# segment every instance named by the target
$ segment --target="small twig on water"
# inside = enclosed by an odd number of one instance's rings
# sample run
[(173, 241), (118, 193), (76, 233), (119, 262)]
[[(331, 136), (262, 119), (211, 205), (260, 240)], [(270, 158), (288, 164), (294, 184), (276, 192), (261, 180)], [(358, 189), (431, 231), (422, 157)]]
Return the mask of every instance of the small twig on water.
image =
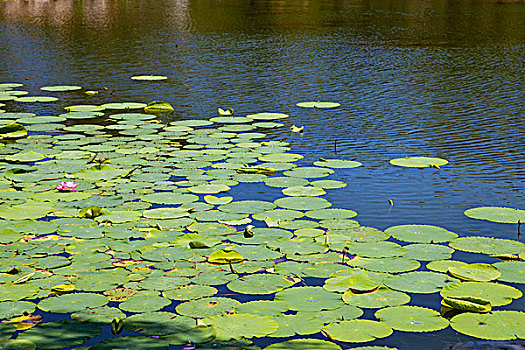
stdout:
[(518, 220), (517, 232), (518, 234), (518, 240), (521, 236), (520, 228), (521, 224), (521, 220)]

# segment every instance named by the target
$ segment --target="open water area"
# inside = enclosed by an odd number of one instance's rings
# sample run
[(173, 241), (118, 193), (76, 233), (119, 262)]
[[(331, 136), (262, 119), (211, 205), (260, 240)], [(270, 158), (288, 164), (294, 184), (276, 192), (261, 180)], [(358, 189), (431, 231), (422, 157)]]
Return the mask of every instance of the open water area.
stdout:
[[(360, 224), (383, 230), (394, 225), (415, 224), (436, 225), (463, 236), (481, 236), (517, 240), (517, 225), (470, 219), (463, 212), (472, 207), (493, 206), (525, 209), (525, 4), (490, 1), (430, 1), (256, 0), (174, 0), (138, 1), (108, 0), (70, 1), (11, 1), (0, 1), (0, 82), (19, 82), (34, 96), (44, 85), (78, 85), (89, 90), (110, 91), (93, 97), (80, 94), (60, 94), (60, 103), (10, 104), (8, 112), (32, 112), (38, 115), (59, 115), (67, 105), (132, 101), (147, 103), (157, 100), (169, 102), (175, 110), (160, 117), (165, 122), (211, 118), (217, 115), (217, 108), (234, 108), (237, 116), (265, 112), (288, 113), (283, 127), (258, 131), (266, 133), (264, 140), (289, 141), (290, 152), (305, 156), (295, 164), (306, 167), (322, 158), (361, 161), (362, 167), (337, 170), (328, 178), (345, 182), (347, 187), (328, 191), (323, 197), (335, 208), (355, 210)], [(425, 334), (395, 331), (391, 336), (363, 344), (412, 349), (438, 350), (456, 341), (475, 340), (450, 328)], [(260, 183), (241, 183), (228, 192), (236, 200), (260, 200), (272, 202), (283, 196), (279, 188), (271, 188)], [(426, 156), (447, 159), (449, 163), (439, 168), (407, 168), (390, 165), (389, 160), (407, 156)], [(412, 294), (411, 304), (439, 310), (440, 294)], [(452, 259), (470, 262), (496, 263), (498, 258), (455, 250)], [(295, 105), (303, 101), (335, 101), (342, 105), (333, 109), (305, 109)], [(129, 78), (138, 75), (163, 75), (169, 78), (159, 82), (138, 82)], [(523, 297), (499, 309), (525, 311)], [(286, 339), (263, 337), (253, 341), (261, 348)], [(89, 346), (112, 334), (106, 325), (101, 335), (83, 344)], [(54, 321), (66, 316), (35, 311)], [(290, 133), (290, 126), (304, 126), (304, 133)], [(323, 286), (323, 279), (310, 278), (307, 284)], [(343, 349), (358, 347), (360, 343), (338, 343)], [(373, 319), (375, 310), (367, 309), (362, 318)], [(253, 299), (242, 294), (232, 297), (244, 302)], [(223, 285), (218, 294), (231, 296), (231, 292)], [(525, 284), (507, 283), (523, 292)], [(309, 337), (327, 340), (320, 332)], [(125, 330), (124, 335), (136, 334)]]

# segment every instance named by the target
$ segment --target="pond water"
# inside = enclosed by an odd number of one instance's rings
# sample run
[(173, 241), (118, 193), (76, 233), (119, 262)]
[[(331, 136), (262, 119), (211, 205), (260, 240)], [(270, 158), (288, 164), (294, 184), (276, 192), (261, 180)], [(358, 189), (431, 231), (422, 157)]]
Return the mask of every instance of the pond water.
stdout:
[[(360, 224), (383, 230), (393, 225), (424, 224), (440, 226), (459, 234), (516, 239), (516, 225), (469, 219), (463, 214), (466, 209), (482, 206), (498, 206), (525, 209), (525, 66), (525, 4), (501, 4), (495, 1), (286, 1), (200, 0), (114, 1), (95, 0), (89, 1), (0, 1), (0, 82), (19, 82), (33, 95), (43, 85), (78, 85), (90, 90), (108, 90), (96, 98), (72, 93), (54, 104), (14, 104), (7, 112), (33, 112), (39, 115), (59, 115), (66, 105), (123, 101), (149, 102), (160, 99), (171, 104), (175, 110), (162, 118), (167, 122), (194, 119), (208, 119), (216, 115), (217, 107), (234, 108), (236, 116), (269, 111), (289, 114), (284, 127), (268, 130), (266, 140), (282, 140), (290, 143), (291, 151), (305, 156), (296, 164), (308, 166), (321, 158), (355, 159), (364, 165), (354, 169), (339, 169), (329, 178), (346, 182), (348, 186), (323, 195), (334, 207), (355, 210)], [(396, 331), (390, 337), (367, 344), (439, 350), (448, 343), (471, 338), (449, 328), (435, 333), (407, 333)], [(283, 194), (262, 185), (240, 184), (229, 193), (237, 200), (259, 199), (272, 202)], [(451, 163), (438, 169), (416, 169), (391, 166), (388, 160), (408, 156), (442, 157)], [(415, 294), (410, 304), (439, 309), (440, 294)], [(338, 101), (342, 106), (330, 110), (298, 108), (297, 101)], [(493, 263), (498, 259), (455, 251), (452, 259)], [(132, 82), (131, 75), (165, 75), (169, 79), (153, 83)], [(502, 309), (525, 310), (522, 298)], [(261, 338), (255, 343), (263, 348), (277, 339)], [(303, 134), (289, 132), (290, 125), (304, 126)], [(509, 284), (524, 292), (523, 284)], [(366, 311), (364, 317), (373, 319), (373, 313)], [(312, 284), (322, 285), (323, 281), (311, 280)]]

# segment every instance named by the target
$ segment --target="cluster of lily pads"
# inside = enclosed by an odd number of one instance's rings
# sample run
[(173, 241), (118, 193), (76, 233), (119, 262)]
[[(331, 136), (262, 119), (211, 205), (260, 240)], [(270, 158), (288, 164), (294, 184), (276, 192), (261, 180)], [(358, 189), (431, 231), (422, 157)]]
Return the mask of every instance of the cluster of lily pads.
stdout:
[[(334, 208), (322, 195), (347, 185), (333, 177), (334, 169), (350, 169), (363, 165), (356, 161), (322, 158), (312, 164), (296, 165), (304, 156), (290, 152), (289, 143), (265, 139), (264, 129), (283, 127), (287, 114), (265, 112), (236, 117), (231, 109), (207, 120), (182, 120), (165, 123), (146, 111), (170, 110), (165, 103), (120, 102), (98, 105), (67, 106), (65, 112), (53, 117), (1, 111), (0, 224), (0, 348), (27, 349), (51, 349), (78, 346), (102, 333), (102, 327), (110, 327), (114, 336), (100, 341), (90, 349), (167, 349), (171, 344), (203, 349), (259, 349), (251, 340), (260, 337), (276, 338), (266, 349), (341, 349), (340, 343), (367, 343), (397, 332), (434, 332), (450, 326), (458, 332), (483, 339), (525, 339), (524, 312), (497, 309), (523, 296), (520, 290), (508, 284), (525, 284), (525, 245), (517, 240), (460, 236), (441, 227), (419, 224), (393, 226), (383, 231), (359, 224), (352, 209)], [(511, 223), (525, 220), (524, 209), (485, 207), (468, 209), (464, 214), (477, 219)], [(280, 189), (283, 196), (273, 201), (235, 199), (229, 193), (235, 185), (247, 188), (254, 184)], [(39, 96), (22, 98), (21, 84), (0, 84), (0, 100), (5, 103), (57, 101)], [(440, 158), (408, 157), (390, 161), (398, 166), (439, 168), (448, 162)], [(463, 262), (450, 259), (455, 250), (499, 257), (502, 261), (492, 264)], [(440, 293), (443, 303), (432, 308), (411, 304), (410, 293)], [(41, 89), (55, 93), (82, 90), (73, 86), (52, 86)], [(299, 103), (298, 107), (335, 108), (338, 103)], [(48, 322), (48, 313), (69, 315), (69, 319)], [(374, 319), (362, 319), (363, 309), (376, 310)], [(134, 80), (162, 80), (143, 75)], [(308, 285), (314, 277), (322, 286)], [(251, 301), (239, 302), (239, 296), (247, 296)], [(366, 346), (360, 349), (391, 349)]]

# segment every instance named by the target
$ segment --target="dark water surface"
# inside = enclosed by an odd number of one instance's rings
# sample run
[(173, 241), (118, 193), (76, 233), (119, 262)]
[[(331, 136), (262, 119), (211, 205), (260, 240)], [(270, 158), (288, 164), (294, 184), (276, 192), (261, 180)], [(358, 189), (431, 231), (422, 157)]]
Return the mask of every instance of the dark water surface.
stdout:
[[(461, 235), (478, 235), (515, 239), (516, 225), (490, 223), (466, 218), (463, 210), (478, 206), (506, 206), (525, 209), (525, 4), (501, 4), (491, 1), (321, 1), (203, 0), (109, 1), (14, 1), (0, 2), (0, 82), (23, 82), (26, 90), (36, 93), (41, 85), (78, 85), (91, 89), (106, 87), (115, 92), (104, 101), (97, 97), (96, 102), (165, 100), (175, 107), (172, 120), (215, 116), (217, 107), (232, 107), (241, 115), (264, 111), (288, 113), (285, 128), (267, 132), (269, 139), (283, 139), (291, 143), (292, 151), (306, 156), (298, 164), (308, 165), (320, 157), (358, 160), (365, 166), (355, 169), (338, 169), (333, 177), (349, 184), (346, 188), (331, 191), (325, 196), (334, 206), (356, 210), (361, 224), (382, 229), (399, 224), (418, 223), (442, 226)], [(438, 349), (458, 339), (469, 339), (449, 328), (436, 333), (410, 334), (396, 331), (391, 337), (372, 343), (408, 349)], [(388, 160), (409, 155), (422, 155), (445, 158), (451, 163), (439, 169), (418, 170), (391, 166)], [(331, 110), (307, 110), (294, 106), (299, 101), (338, 101), (342, 107)], [(167, 75), (169, 80), (153, 84), (130, 81), (130, 76), (144, 74)], [(237, 199), (254, 198), (273, 200), (279, 195), (263, 193), (255, 187), (238, 194)], [(418, 296), (417, 304), (437, 308), (440, 295)], [(293, 124), (305, 126), (305, 134), (289, 136), (288, 127)], [(52, 107), (42, 106), (39, 115), (58, 114)], [(523, 300), (510, 304), (509, 309), (524, 310)], [(87, 103), (85, 97), (65, 103)], [(395, 201), (391, 210), (388, 199)]]

